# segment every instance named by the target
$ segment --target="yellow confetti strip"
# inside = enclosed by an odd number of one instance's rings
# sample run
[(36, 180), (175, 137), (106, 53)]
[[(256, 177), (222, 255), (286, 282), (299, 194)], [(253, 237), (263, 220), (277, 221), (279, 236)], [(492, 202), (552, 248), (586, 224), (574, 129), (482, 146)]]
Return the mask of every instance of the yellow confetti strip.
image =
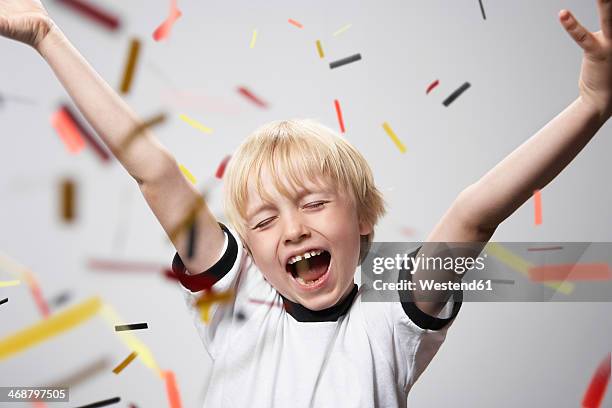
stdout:
[(322, 45), (319, 39), (318, 41), (317, 39), (316, 44), (317, 48), (320, 58), (324, 58), (324, 52), (322, 48)]
[(94, 297), (57, 314), (5, 338), (0, 341), (0, 360), (4, 359), (10, 356), (51, 338), (73, 328), (94, 316), (102, 306), (100, 298)]
[(188, 117), (187, 115), (181, 114), (178, 116), (184, 121), (193, 127), (205, 133), (212, 133), (212, 129), (207, 127), (199, 122), (193, 119)]
[(339, 35), (347, 30), (352, 26), (351, 24), (347, 24), (335, 32), (334, 32), (333, 36), (335, 36)]
[(228, 302), (232, 300), (235, 295), (231, 289), (223, 292), (207, 292), (196, 301), (196, 305), (199, 309), (201, 319), (208, 324), (209, 320), (209, 315), (210, 309), (214, 303), (221, 302), (219, 303)]
[(257, 32), (256, 28), (253, 32), (251, 41), (250, 46), (251, 49), (254, 48), (257, 37)]
[[(129, 348), (138, 354), (139, 358), (144, 364), (161, 377), (163, 375), (162, 371), (157, 364), (152, 354), (145, 344), (140, 341), (131, 331), (123, 331), (121, 332), (116, 332), (121, 339)], [(104, 305), (101, 311), (101, 314), (108, 323), (110, 324), (114, 332), (114, 326), (124, 324), (123, 322), (110, 305)]]
[[(526, 276), (529, 276), (528, 270), (534, 266), (534, 263), (529, 262), (497, 243), (489, 242), (485, 248), (485, 251), (495, 257), (500, 261)], [(564, 294), (570, 294), (574, 289), (574, 284), (563, 281), (561, 282), (547, 282), (543, 284)]]
[(20, 284), (22, 282), (19, 280), (13, 280), (9, 281), (0, 281), (0, 287), (5, 287), (16, 286)]
[(386, 132), (391, 138), (401, 152), (404, 153), (406, 152), (406, 148), (391, 128), (387, 122), (384, 122), (382, 126)]
[(197, 180), (187, 168), (181, 164), (179, 164), (179, 167), (182, 172), (192, 184), (197, 184)]
[(113, 369), (113, 373), (118, 374), (129, 364), (136, 358), (137, 354), (136, 352), (132, 352), (129, 356), (124, 359), (120, 364)]

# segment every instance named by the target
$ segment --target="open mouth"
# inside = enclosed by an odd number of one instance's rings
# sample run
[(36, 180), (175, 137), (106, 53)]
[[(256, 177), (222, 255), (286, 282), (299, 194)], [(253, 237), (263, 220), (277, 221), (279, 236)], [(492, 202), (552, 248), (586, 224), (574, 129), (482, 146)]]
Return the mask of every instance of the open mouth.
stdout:
[(303, 258), (293, 263), (287, 263), (286, 270), (298, 283), (307, 287), (314, 286), (321, 282), (327, 274), (331, 260), (331, 254), (325, 250), (316, 250), (320, 254), (312, 255), (308, 258)]

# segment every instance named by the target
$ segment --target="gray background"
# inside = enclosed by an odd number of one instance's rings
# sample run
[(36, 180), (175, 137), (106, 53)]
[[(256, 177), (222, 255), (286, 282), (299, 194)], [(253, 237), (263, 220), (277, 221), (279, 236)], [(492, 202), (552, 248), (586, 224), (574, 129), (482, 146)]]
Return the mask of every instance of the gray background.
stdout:
[[(213, 174), (220, 160), (257, 126), (274, 119), (309, 116), (337, 129), (333, 99), (341, 100), (349, 140), (366, 156), (389, 205), (389, 213), (377, 227), (377, 241), (423, 240), (459, 192), (482, 175), (575, 99), (582, 52), (558, 23), (557, 12), (568, 7), (591, 29), (599, 28), (595, 0), (549, 1), (484, 1), (488, 20), (483, 21), (477, 0), (375, 1), (266, 1), (222, 2), (178, 0), (183, 16), (176, 24), (168, 41), (156, 44), (150, 35), (167, 14), (168, 1), (100, 0), (100, 4), (122, 16), (123, 29), (113, 34), (53, 2), (46, 3), (50, 13), (79, 50), (109, 83), (118, 89), (130, 38), (138, 35), (144, 43), (132, 90), (125, 100), (144, 118), (166, 110), (171, 120), (155, 130), (158, 137), (201, 182)], [(68, 154), (49, 123), (50, 114), (68, 96), (38, 54), (19, 43), (0, 40), (0, 93), (30, 98), (35, 105), (7, 101), (0, 109), (2, 172), (0, 176), (0, 250), (35, 271), (47, 299), (70, 289), (71, 304), (98, 294), (127, 322), (149, 322), (149, 330), (135, 333), (151, 350), (160, 367), (175, 371), (185, 407), (200, 406), (210, 364), (186, 310), (180, 290), (156, 274), (95, 272), (87, 268), (88, 258), (105, 258), (169, 263), (174, 252), (134, 183), (118, 164), (102, 165), (90, 148), (75, 157)], [(409, 395), (410, 406), (538, 406), (577, 407), (596, 366), (612, 346), (610, 303), (522, 303), (488, 304), (465, 303), (442, 348)], [(120, 395), (124, 407), (131, 401), (142, 407), (167, 406), (164, 383), (137, 359), (117, 377), (110, 370), (130, 352), (101, 317), (97, 317), (76, 329), (0, 363), (0, 386), (49, 384), (105, 357), (109, 367), (71, 389), (71, 407)], [(500, 227), (493, 238), (497, 241), (611, 241), (612, 192), (609, 181), (612, 134), (609, 122), (567, 169), (542, 192), (544, 224), (534, 227), (531, 199)], [(11, 300), (0, 307), (0, 339), (40, 319), (26, 285), (0, 289), (0, 296)], [(78, 179), (78, 223), (63, 225), (58, 216), (58, 180), (65, 175)], [(244, 84), (271, 104), (266, 111), (253, 106), (234, 90)], [(177, 118), (182, 112), (215, 129), (213, 134), (200, 133)], [(387, 120), (409, 150), (401, 155), (380, 125)], [(473, 86), (446, 109), (440, 102), (466, 80)], [(328, 62), (360, 52), (363, 60), (331, 71)], [(212, 209), (222, 219), (220, 188), (209, 198)], [(320, 61), (314, 46), (320, 38), (327, 57)], [(441, 84), (428, 96), (426, 86), (437, 78)], [(259, 29), (255, 49), (248, 48), (254, 28)], [(331, 34), (349, 22), (353, 27), (336, 37)], [(287, 23), (288, 17), (303, 23), (303, 30)], [(401, 232), (406, 226), (415, 230), (411, 236)], [(2, 281), (13, 276), (0, 270)]]

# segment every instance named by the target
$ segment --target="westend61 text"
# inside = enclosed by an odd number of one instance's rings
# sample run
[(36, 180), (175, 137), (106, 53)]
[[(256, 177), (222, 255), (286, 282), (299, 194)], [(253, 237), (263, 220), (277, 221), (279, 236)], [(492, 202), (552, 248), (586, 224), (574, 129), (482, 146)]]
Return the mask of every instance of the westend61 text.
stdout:
[(401, 269), (405, 270), (409, 269), (410, 263), (414, 266), (409, 273), (414, 274), (417, 269), (424, 270), (442, 270), (453, 271), (458, 274), (462, 274), (471, 269), (483, 270), (485, 266), (484, 263), (484, 258), (487, 254), (482, 257), (427, 257), (423, 254), (416, 257), (409, 257), (408, 254), (396, 254), (395, 257), (377, 257), (373, 259), (373, 267), (372, 272), (375, 274), (380, 274), (387, 270)]
[[(487, 279), (488, 280), (482, 280), (467, 282), (454, 282), (450, 281), (444, 282), (438, 282), (434, 280), (418, 280), (420, 290), (452, 291), (456, 290), (469, 291), (492, 291), (491, 280)], [(374, 290), (383, 291), (401, 291), (408, 290), (412, 291), (417, 289), (417, 283), (409, 280), (401, 280), (397, 282), (384, 282), (381, 280), (373, 280), (373, 286)]]

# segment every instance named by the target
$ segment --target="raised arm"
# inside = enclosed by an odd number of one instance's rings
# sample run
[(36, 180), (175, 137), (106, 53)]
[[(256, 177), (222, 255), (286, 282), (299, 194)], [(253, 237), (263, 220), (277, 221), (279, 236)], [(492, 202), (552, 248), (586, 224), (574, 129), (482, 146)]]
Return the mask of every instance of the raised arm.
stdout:
[[(575, 158), (612, 114), (612, 0), (597, 0), (602, 31), (591, 33), (582, 26), (569, 11), (563, 10), (559, 13), (560, 22), (573, 39), (584, 51), (579, 87), (580, 93), (579, 97), (533, 136), (516, 149), (475, 183), (464, 190), (427, 238), (426, 242), (477, 242), (482, 244), (470, 246), (471, 254), (457, 254), (476, 256), (478, 251), (482, 250), (498, 226), (532, 196), (535, 190), (541, 189), (551, 181)], [(415, 303), (420, 309), (431, 315), (437, 315), (450, 293), (428, 293), (428, 298), (438, 301)], [(434, 279), (440, 281), (458, 281), (461, 277), (453, 272), (416, 271), (412, 279)], [(427, 252), (427, 244), (422, 251)]]
[[(128, 135), (142, 122), (112, 88), (106, 83), (73, 46), (51, 19), (39, 0), (0, 0), (0, 35), (28, 44), (38, 51), (54, 72), (78, 108), (126, 170), (137, 182), (146, 201), (175, 246), (190, 272), (197, 273), (212, 266), (220, 256), (224, 241), (224, 235), (217, 222), (195, 187), (184, 177), (171, 153), (156, 140), (150, 130), (144, 130), (141, 136), (134, 138), (126, 147), (122, 146)], [(188, 230), (178, 228), (197, 202), (201, 205), (196, 218), (197, 247), (204, 249), (196, 251), (192, 258), (188, 259)]]

